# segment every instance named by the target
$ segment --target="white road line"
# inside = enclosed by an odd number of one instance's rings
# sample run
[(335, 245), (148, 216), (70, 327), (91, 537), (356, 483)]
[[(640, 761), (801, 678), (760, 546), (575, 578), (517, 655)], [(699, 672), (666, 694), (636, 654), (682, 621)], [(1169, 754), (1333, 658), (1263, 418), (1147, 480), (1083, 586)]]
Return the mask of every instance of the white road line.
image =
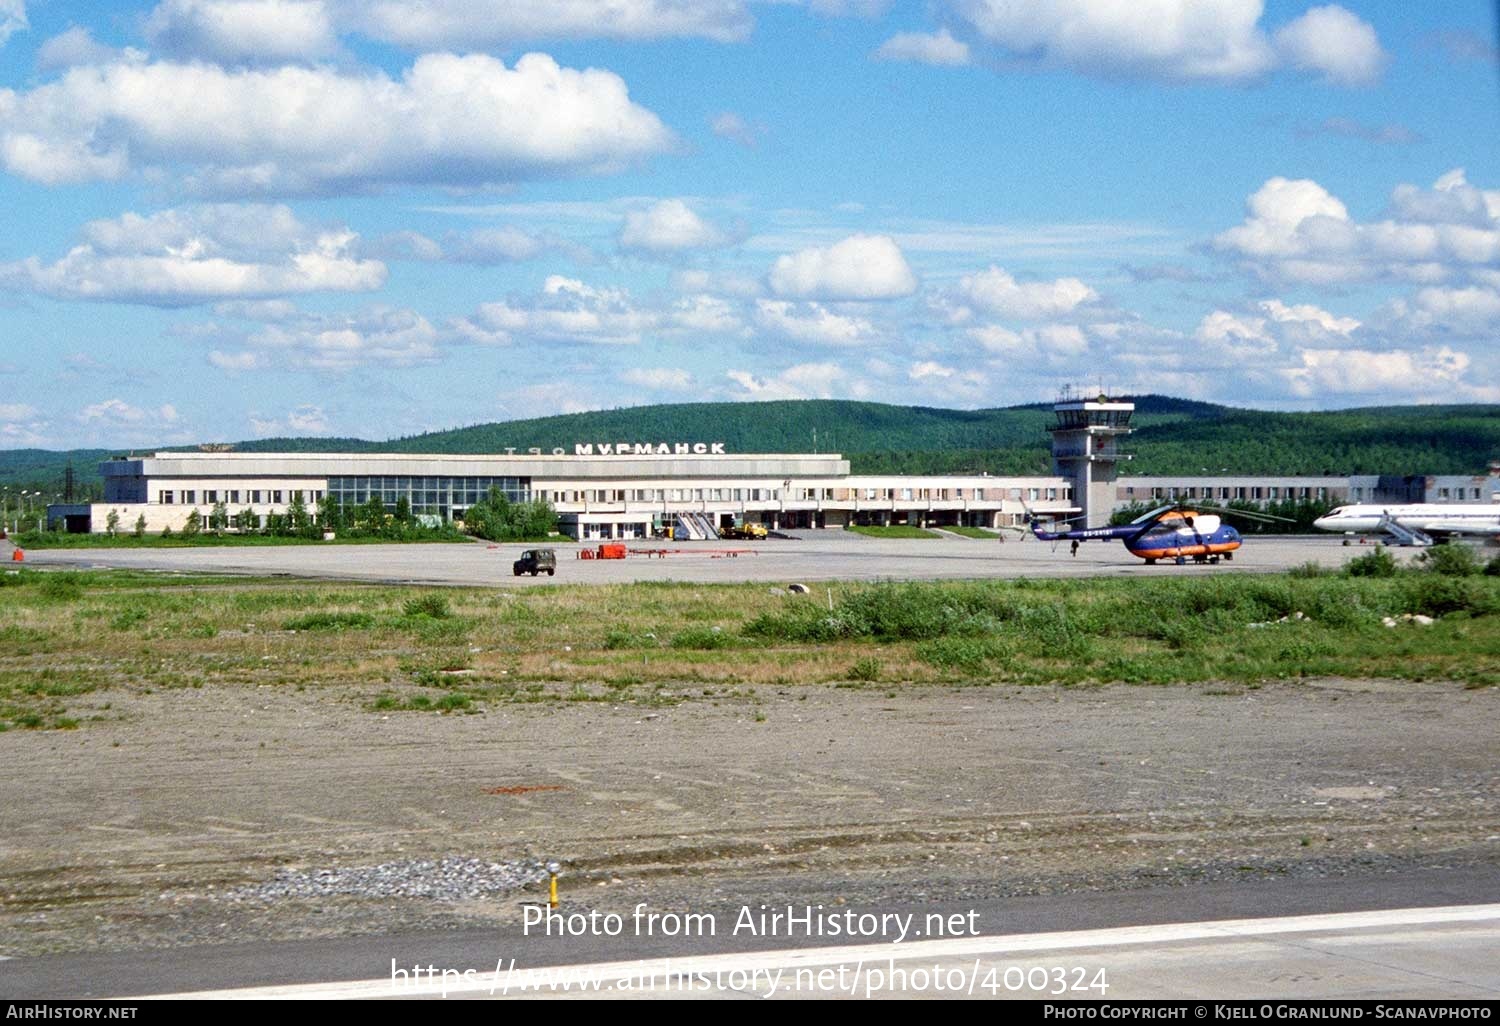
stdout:
[[(678, 975), (787, 970), (852, 963), (878, 952), (881, 958), (900, 961), (1174, 943), (1193, 941), (1431, 925), (1500, 921), (1500, 903), (1253, 919), (1243, 919), (1047, 933), (984, 936), (887, 944), (851, 945), (530, 968), (518, 967), (509, 975), (509, 991), (515, 994), (566, 979), (599, 981), (601, 992), (609, 992), (611, 983), (670, 973)], [(467, 978), (393, 982), (390, 977), (146, 996), (155, 999), (363, 999), (384, 997), (453, 996), (500, 994), (507, 976), (486, 968)], [(499, 952), (508, 964), (515, 952)]]

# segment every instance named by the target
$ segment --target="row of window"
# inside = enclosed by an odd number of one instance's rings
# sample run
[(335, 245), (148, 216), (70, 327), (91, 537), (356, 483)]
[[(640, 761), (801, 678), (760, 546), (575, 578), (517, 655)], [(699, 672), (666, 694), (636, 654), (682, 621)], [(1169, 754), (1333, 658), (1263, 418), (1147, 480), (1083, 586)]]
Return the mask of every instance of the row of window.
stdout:
[[(288, 492), (281, 489), (236, 489), (224, 490), (211, 489), (202, 491), (202, 503), (211, 507), (222, 502), (227, 506), (234, 507), (244, 503), (255, 505), (266, 503), (273, 505), (282, 505)], [(174, 505), (180, 493), (182, 505), (199, 505), (199, 490), (187, 488), (179, 493), (174, 490), (161, 490), (158, 494), (158, 503), (165, 505)], [(315, 504), (321, 501), (324, 494), (322, 490), (294, 490), (289, 493), (294, 501)]]
[(1128, 486), (1123, 489), (1127, 499), (1146, 499), (1148, 490), (1150, 499), (1206, 499), (1263, 501), (1328, 499), (1327, 487), (1235, 486), (1201, 486), (1137, 488), (1133, 486)]
[(968, 498), (978, 501), (997, 501), (1003, 498), (1037, 501), (1072, 501), (1071, 487), (990, 489), (880, 488), (788, 488), (780, 489), (699, 488), (663, 489), (591, 489), (539, 491), (539, 497), (565, 505), (583, 503), (616, 504), (631, 502), (639, 503), (728, 502), (817, 501), (840, 502), (869, 501), (961, 501)]
[(404, 497), (414, 513), (448, 516), (455, 509), (466, 509), (485, 498), (494, 487), (513, 502), (531, 501), (530, 478), (516, 477), (346, 476), (328, 478), (328, 494), (346, 508), (365, 504), (375, 495), (389, 508), (393, 508)]

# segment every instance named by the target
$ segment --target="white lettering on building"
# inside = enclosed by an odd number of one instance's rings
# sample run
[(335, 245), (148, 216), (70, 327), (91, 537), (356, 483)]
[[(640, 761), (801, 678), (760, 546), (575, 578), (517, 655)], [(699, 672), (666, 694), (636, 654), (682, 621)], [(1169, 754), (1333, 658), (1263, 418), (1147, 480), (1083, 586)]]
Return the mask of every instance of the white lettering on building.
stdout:
[[(673, 455), (726, 455), (726, 442), (701, 443), (671, 443), (661, 442), (657, 443), (616, 441), (612, 443), (574, 443), (573, 450), (575, 456), (591, 456), (595, 455), (610, 456)], [(553, 455), (563, 455), (563, 449), (552, 449)], [(530, 453), (539, 454), (540, 450), (531, 448)], [(513, 454), (515, 449), (506, 449), (507, 454)]]

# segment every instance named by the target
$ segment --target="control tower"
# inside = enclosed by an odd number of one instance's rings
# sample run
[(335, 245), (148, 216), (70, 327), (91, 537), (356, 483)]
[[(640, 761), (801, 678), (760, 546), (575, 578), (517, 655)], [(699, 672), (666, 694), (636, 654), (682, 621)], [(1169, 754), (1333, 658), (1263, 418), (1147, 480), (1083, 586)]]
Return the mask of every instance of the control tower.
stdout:
[(1051, 430), (1054, 474), (1072, 481), (1074, 503), (1082, 509), (1081, 527), (1107, 526), (1116, 499), (1117, 463), (1132, 456), (1118, 452), (1117, 439), (1131, 432), (1130, 423), (1134, 408), (1133, 402), (1100, 394), (1090, 398), (1075, 397), (1066, 393), (1053, 404), (1056, 420)]

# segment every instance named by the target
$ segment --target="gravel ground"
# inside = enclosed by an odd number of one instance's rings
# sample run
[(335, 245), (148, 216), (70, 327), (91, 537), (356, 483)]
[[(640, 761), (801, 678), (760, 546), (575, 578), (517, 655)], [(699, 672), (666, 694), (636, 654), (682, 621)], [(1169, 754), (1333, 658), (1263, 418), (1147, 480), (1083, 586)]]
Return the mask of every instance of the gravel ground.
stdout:
[(524, 904), (542, 898), (538, 862), (561, 859), (566, 902), (627, 912), (639, 900), (665, 910), (804, 900), (855, 904), (1149, 887), (1164, 895), (1202, 881), (1299, 878), (1500, 862), (1500, 691), (1442, 683), (1318, 680), (1262, 686), (847, 690), (822, 686), (763, 687), (753, 697), (656, 709), (583, 703), (506, 706), (476, 715), (369, 714), (361, 686), (305, 692), (269, 687), (109, 693), (113, 705), (79, 732), (12, 731), (0, 737), (0, 955), (436, 929), (516, 921)]
[(547, 879), (545, 864), (536, 858), (502, 862), (450, 856), (437, 860), (404, 860), (377, 865), (309, 870), (281, 869), (270, 882), (233, 889), (224, 896), (231, 901), (275, 902), (280, 900), (343, 897), (370, 898), (410, 898), (452, 902), (510, 893)]

